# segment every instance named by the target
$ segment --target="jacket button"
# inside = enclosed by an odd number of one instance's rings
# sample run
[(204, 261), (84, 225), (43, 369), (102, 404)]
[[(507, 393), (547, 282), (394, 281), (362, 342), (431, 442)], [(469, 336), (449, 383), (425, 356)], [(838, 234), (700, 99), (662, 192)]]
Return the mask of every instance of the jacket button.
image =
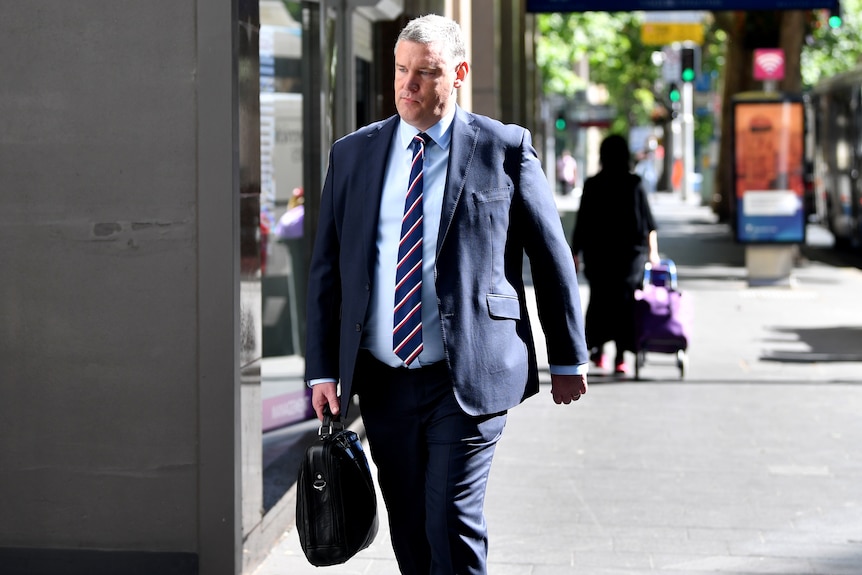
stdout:
[(360, 332), (361, 330), (361, 324), (357, 323), (356, 325), (355, 323), (355, 330), (356, 332)]

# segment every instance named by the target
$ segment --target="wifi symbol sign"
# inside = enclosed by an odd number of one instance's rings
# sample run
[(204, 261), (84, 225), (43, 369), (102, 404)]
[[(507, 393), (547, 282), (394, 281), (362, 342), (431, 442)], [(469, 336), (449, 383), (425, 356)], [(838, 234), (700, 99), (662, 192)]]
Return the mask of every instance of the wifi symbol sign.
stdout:
[(753, 74), (755, 80), (781, 80), (784, 76), (784, 53), (782, 49), (754, 49), (754, 65)]

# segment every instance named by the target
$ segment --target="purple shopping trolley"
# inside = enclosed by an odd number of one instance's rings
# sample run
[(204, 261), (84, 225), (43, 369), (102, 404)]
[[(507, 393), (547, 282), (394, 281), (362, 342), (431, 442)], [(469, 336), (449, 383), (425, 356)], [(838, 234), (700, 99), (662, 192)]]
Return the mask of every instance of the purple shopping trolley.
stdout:
[(680, 378), (684, 378), (687, 365), (686, 351), (688, 347), (691, 319), (690, 299), (677, 288), (677, 275), (675, 263), (669, 259), (663, 259), (656, 267), (647, 262), (645, 268), (643, 286), (635, 292), (635, 318), (636, 330), (635, 344), (636, 350), (635, 379), (640, 379), (640, 369), (645, 364), (647, 352), (652, 352), (676, 355), (676, 360), (680, 373)]

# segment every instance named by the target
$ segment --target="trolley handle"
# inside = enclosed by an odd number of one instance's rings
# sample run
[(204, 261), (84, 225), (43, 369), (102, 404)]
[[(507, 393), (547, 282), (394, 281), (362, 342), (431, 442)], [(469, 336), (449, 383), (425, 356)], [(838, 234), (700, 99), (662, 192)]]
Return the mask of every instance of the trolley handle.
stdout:
[[(670, 282), (669, 289), (673, 290), (677, 290), (677, 274), (675, 262), (670, 259), (661, 259), (657, 268), (663, 268), (665, 269)], [(647, 261), (644, 266), (644, 273), (643, 286), (652, 283), (652, 278), (653, 266), (651, 262)]]

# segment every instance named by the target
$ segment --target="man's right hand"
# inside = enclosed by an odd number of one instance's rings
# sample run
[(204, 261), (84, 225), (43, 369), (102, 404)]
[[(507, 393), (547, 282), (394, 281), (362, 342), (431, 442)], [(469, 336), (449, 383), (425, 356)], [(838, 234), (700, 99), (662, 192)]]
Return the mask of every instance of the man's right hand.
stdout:
[(319, 420), (323, 420), (323, 413), (324, 407), (328, 404), (331, 412), (334, 416), (340, 414), (340, 401), (337, 392), (337, 384), (332, 382), (330, 383), (320, 383), (312, 386), (312, 406)]

